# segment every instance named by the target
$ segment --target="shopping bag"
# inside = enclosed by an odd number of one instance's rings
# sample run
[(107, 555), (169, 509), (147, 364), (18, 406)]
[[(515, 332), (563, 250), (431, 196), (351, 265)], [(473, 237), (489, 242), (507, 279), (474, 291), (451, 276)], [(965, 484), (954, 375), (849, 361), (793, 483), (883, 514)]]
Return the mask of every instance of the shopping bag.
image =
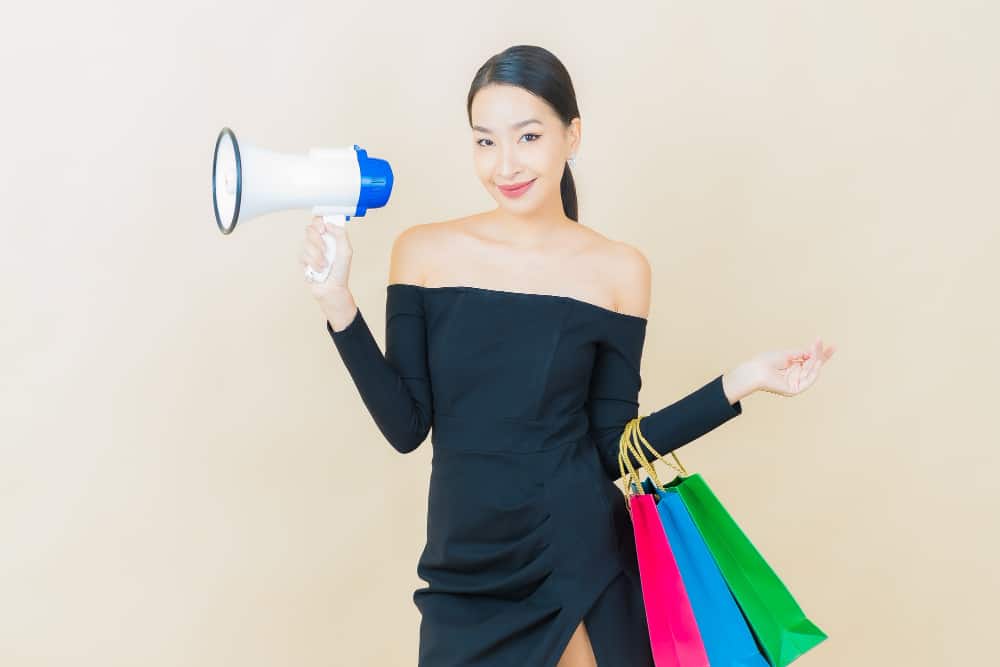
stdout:
[(718, 566), (676, 489), (650, 489), (657, 502), (656, 508), (685, 586), (710, 663), (714, 667), (767, 667), (769, 663), (761, 653), (746, 619), (737, 604)]
[[(677, 493), (702, 538), (749, 626), (763, 655), (772, 667), (784, 667), (827, 638), (826, 634), (807, 618), (784, 584), (744, 533), (699, 474), (688, 475), (675, 453), (670, 452), (678, 465), (679, 475), (665, 485), (656, 477), (648, 478), (641, 483), (647, 495), (658, 489)], [(639, 424), (641, 418), (636, 418), (634, 427), (629, 429), (654, 456), (670, 465), (642, 436)]]
[[(644, 494), (634, 482), (626, 492), (626, 505), (631, 515), (642, 591), (652, 656), (656, 667), (709, 667), (709, 662), (686, 590), (654, 504), (652, 494)], [(620, 455), (619, 462), (623, 469), (631, 464)], [(630, 481), (637, 482), (637, 475), (633, 475)]]
[(653, 497), (661, 524), (686, 590), (710, 664), (714, 667), (767, 667), (768, 663), (760, 651), (746, 620), (734, 599), (713, 557), (693, 522), (676, 489), (662, 489), (655, 469), (645, 456), (637, 442), (637, 425), (626, 429), (627, 441), (622, 443), (621, 469), (628, 461), (623, 452), (631, 452), (649, 476), (642, 484), (643, 490)]

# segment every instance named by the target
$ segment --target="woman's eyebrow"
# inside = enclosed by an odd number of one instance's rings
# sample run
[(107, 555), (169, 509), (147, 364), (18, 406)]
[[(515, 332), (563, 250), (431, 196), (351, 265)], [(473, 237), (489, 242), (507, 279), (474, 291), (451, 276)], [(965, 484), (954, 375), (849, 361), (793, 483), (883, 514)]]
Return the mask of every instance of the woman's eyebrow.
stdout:
[[(541, 124), (541, 121), (532, 118), (527, 120), (522, 121), (515, 123), (510, 126), (510, 129), (516, 129), (527, 125), (532, 123), (536, 123)], [(472, 129), (483, 132), (492, 134), (492, 131), (487, 128), (473, 124)]]

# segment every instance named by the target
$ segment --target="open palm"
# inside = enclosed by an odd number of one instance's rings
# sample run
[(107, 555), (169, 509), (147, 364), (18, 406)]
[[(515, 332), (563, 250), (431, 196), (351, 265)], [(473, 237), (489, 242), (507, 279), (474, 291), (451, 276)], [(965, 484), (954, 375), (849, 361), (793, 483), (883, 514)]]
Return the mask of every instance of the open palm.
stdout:
[(810, 349), (785, 349), (761, 353), (754, 358), (760, 367), (760, 389), (784, 396), (795, 396), (807, 390), (817, 379), (821, 368), (832, 356), (835, 350), (834, 345), (824, 346), (821, 339), (817, 336)]

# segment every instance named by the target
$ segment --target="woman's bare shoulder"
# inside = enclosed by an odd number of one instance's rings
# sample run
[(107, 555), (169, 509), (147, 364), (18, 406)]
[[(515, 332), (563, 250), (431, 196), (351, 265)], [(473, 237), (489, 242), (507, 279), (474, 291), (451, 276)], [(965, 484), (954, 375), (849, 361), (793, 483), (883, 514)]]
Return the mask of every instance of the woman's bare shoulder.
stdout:
[(394, 239), (391, 252), (389, 274), (389, 283), (404, 283), (422, 285), (427, 273), (427, 267), (433, 263), (433, 258), (446, 242), (455, 237), (461, 219), (456, 219), (415, 224), (402, 230)]
[(606, 259), (603, 263), (611, 273), (608, 277), (611, 284), (615, 285), (617, 311), (648, 319), (651, 299), (651, 267), (644, 253), (634, 246), (625, 242), (608, 239), (606, 243), (602, 244)]

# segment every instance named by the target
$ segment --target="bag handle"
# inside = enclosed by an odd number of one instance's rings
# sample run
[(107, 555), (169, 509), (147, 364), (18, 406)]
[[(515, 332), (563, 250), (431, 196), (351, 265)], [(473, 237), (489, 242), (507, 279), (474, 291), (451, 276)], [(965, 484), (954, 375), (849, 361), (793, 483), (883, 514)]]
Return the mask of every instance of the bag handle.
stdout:
[[(624, 489), (624, 500), (628, 511), (631, 516), (631, 505), (630, 500), (632, 496), (643, 495), (640, 477), (633, 465), (627, 453), (631, 452), (639, 462), (641, 466), (653, 480), (658, 488), (662, 486), (654, 467), (648, 460), (635, 442), (635, 437), (638, 430), (639, 419), (634, 419), (627, 423), (620, 439), (619, 458), (619, 466), (622, 474)], [(628, 473), (624, 472), (627, 467)]]
[(635, 431), (638, 437), (641, 441), (652, 453), (655, 460), (662, 460), (683, 476), (687, 476), (688, 472), (681, 463), (674, 450), (671, 450), (669, 453), (676, 462), (676, 466), (672, 463), (664, 458), (659, 452), (655, 450), (652, 446), (644, 437), (641, 432), (640, 424), (641, 418), (636, 418)]
[(645, 455), (639, 446), (637, 440), (652, 452), (654, 460), (663, 460), (683, 476), (687, 476), (687, 472), (674, 451), (669, 452), (678, 465), (675, 465), (661, 456), (645, 438), (642, 434), (640, 424), (642, 417), (636, 417), (627, 422), (620, 438), (618, 460), (623, 483), (625, 500), (627, 509), (631, 511), (629, 500), (632, 495), (640, 495), (631, 491), (631, 486), (641, 489), (641, 483), (638, 472), (632, 464), (628, 456), (630, 451), (643, 467), (658, 489), (663, 487), (653, 465)]
[[(636, 418), (627, 423), (620, 437), (618, 459), (619, 467), (623, 483), (623, 489), (627, 505), (628, 507), (628, 498), (632, 495), (631, 488), (633, 483), (640, 488), (639, 483), (639, 476), (627, 454), (632, 448), (630, 441), (634, 429), (637, 423)], [(635, 457), (639, 460), (641, 465), (649, 462), (644, 460), (641, 454)]]

